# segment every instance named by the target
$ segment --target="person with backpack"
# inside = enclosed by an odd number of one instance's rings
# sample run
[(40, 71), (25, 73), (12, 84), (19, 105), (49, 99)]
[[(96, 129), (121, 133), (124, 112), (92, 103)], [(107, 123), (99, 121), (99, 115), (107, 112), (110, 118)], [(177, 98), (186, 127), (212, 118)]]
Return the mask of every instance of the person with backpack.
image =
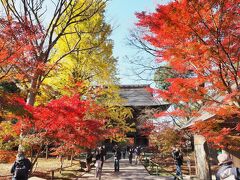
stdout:
[(175, 162), (176, 166), (176, 177), (175, 175), (174, 180), (177, 179), (183, 179), (182, 174), (181, 166), (183, 165), (183, 157), (182, 153), (179, 148), (174, 148), (172, 152), (172, 156)]
[(233, 167), (233, 163), (228, 154), (219, 154), (217, 158), (218, 159), (220, 168), (219, 169), (216, 174), (216, 180), (240, 180), (240, 169), (235, 167)]
[(86, 170), (88, 173), (91, 169), (91, 165), (93, 156), (91, 149), (89, 149), (87, 150), (86, 159)]
[(116, 144), (113, 149), (114, 157), (114, 168), (115, 172), (119, 172), (120, 165), (121, 153), (120, 149)]
[(102, 162), (101, 169), (103, 166), (103, 164), (106, 158), (106, 151), (105, 147), (101, 146), (100, 148), (99, 146), (101, 160)]
[(101, 152), (103, 156), (103, 157), (104, 162), (106, 159), (107, 151), (105, 146), (104, 144), (101, 148)]
[(27, 180), (28, 178), (29, 173), (31, 169), (32, 164), (31, 163), (29, 159), (25, 157), (24, 153), (23, 152), (19, 152), (17, 155), (16, 161), (14, 163), (11, 169), (11, 173), (13, 176), (12, 180)]
[(135, 159), (135, 164), (136, 166), (139, 162), (141, 158), (141, 146), (139, 146), (135, 148), (135, 156), (136, 154)]
[(134, 149), (131, 147), (130, 147), (128, 151), (129, 155), (128, 153), (129, 157), (128, 155), (129, 159), (129, 163), (132, 164), (132, 161)]

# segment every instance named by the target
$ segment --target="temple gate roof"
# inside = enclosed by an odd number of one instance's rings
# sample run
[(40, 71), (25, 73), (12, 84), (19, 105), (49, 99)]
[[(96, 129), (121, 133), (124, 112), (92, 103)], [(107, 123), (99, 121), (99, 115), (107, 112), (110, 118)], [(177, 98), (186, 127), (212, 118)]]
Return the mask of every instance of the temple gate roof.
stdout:
[(150, 88), (150, 86), (146, 84), (142, 84), (144, 85), (120, 85), (120, 96), (124, 99), (126, 99), (125, 106), (142, 107), (150, 107), (155, 106), (168, 105), (168, 103), (164, 102), (162, 102), (158, 99), (154, 97), (152, 93), (147, 90), (147, 88)]

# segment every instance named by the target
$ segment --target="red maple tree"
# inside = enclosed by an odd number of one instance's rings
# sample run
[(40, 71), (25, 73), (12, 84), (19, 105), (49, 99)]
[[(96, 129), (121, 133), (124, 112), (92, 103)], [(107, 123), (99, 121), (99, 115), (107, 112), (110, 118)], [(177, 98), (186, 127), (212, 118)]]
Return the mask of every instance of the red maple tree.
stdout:
[(16, 100), (20, 95), (20, 89), (15, 85), (18, 83), (23, 82), (30, 79), (31, 73), (29, 72), (38, 71), (40, 66), (35, 62), (31, 61), (34, 56), (34, 50), (36, 47), (31, 43), (30, 39), (36, 41), (41, 38), (38, 31), (36, 27), (29, 28), (28, 22), (24, 25), (12, 19), (10, 15), (7, 17), (1, 17), (0, 20), (1, 27), (0, 28), (0, 87), (0, 108), (1, 106), (0, 115), (2, 119), (8, 119), (7, 115), (13, 115), (10, 113), (20, 114), (22, 110), (20, 104)]
[(36, 107), (25, 105), (25, 109), (32, 114), (29, 116), (21, 117), (22, 121), (19, 121), (19, 127), (22, 127), (21, 122), (24, 126), (24, 134), (31, 134), (34, 130), (34, 135), (39, 134), (44, 139), (49, 139), (53, 142), (55, 142), (56, 151), (63, 150), (63, 146), (66, 151), (74, 150), (74, 152), (79, 152), (79, 150), (86, 148), (95, 148), (98, 144), (98, 142), (104, 139), (105, 135), (104, 126), (106, 120), (102, 118), (96, 113), (104, 110), (93, 102), (89, 101), (83, 101), (80, 99), (80, 95), (75, 95), (71, 96), (64, 96), (58, 99), (50, 101), (47, 105), (37, 106)]
[[(163, 62), (172, 68), (179, 76), (165, 80), (171, 83), (167, 90), (157, 90), (160, 96), (178, 107), (175, 112), (170, 113), (176, 116), (184, 117), (189, 121), (205, 112), (213, 114), (216, 118), (208, 123), (202, 122), (201, 126), (196, 126), (197, 131), (202, 134), (215, 144), (227, 146), (231, 143), (219, 137), (220, 132), (224, 131), (224, 137), (235, 134), (239, 129), (239, 110), (240, 104), (239, 87), (239, 76), (240, 72), (239, 59), (239, 9), (237, 0), (203, 0), (199, 1), (187, 0), (169, 2), (167, 5), (159, 5), (154, 13), (148, 13), (144, 12), (135, 14), (140, 21), (136, 24), (143, 29), (142, 39), (149, 43), (157, 49), (156, 52), (157, 62)], [(216, 132), (210, 135), (205, 133), (204, 128), (210, 127), (209, 123), (214, 127), (217, 123), (218, 128), (210, 128), (212, 132)], [(230, 129), (226, 131), (226, 126)], [(220, 117), (221, 123), (219, 121)]]
[(11, 17), (7, 18), (1, 18), (0, 21), (1, 25), (0, 30), (0, 55), (1, 59), (0, 64), (1, 70), (0, 77), (0, 81), (18, 80), (29, 79), (33, 72), (34, 71), (38, 71), (41, 66), (38, 62), (34, 61), (36, 51), (37, 47), (31, 41), (37, 41), (42, 38), (38, 30), (35, 26), (30, 26), (28, 20), (23, 24), (20, 23), (11, 19)]

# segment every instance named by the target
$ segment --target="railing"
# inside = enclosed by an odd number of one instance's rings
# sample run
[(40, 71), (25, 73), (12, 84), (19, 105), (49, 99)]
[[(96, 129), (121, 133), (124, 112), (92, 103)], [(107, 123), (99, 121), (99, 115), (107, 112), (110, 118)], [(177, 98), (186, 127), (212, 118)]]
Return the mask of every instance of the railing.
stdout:
[(161, 169), (160, 165), (154, 162), (150, 159), (151, 158), (147, 156), (143, 156), (141, 159), (142, 162), (146, 169), (151, 175), (155, 175), (159, 176), (162, 168)]
[(62, 173), (60, 172), (67, 168), (74, 166), (79, 165), (82, 170), (85, 166), (86, 168), (86, 162), (80, 160), (86, 159), (85, 158), (86, 154), (85, 153), (81, 153), (83, 154), (80, 154), (78, 159), (74, 159), (79, 161), (79, 164), (77, 164), (75, 163), (68, 166), (60, 167), (61, 168), (52, 169), (46, 172), (50, 173), (51, 180), (55, 179), (54, 178), (55, 171), (56, 172), (60, 171), (58, 172)]
[(143, 164), (148, 172), (150, 173), (148, 174), (159, 176), (164, 174), (165, 175), (175, 176), (175, 174), (167, 170), (157, 163), (151, 160), (151, 157), (154, 155), (151, 153), (144, 153), (141, 159)]
[[(86, 154), (82, 153), (79, 157), (80, 158), (74, 160), (79, 160), (79, 164), (73, 163), (72, 165), (60, 167), (55, 169), (52, 169), (44, 172), (46, 172), (50, 174), (50, 176), (51, 180), (55, 178), (54, 177), (55, 173), (60, 171), (60, 172), (67, 168), (74, 166), (79, 165), (82, 170), (85, 166), (86, 168), (86, 162), (85, 162), (81, 160), (85, 159)], [(3, 180), (11, 179), (12, 175), (8, 174), (10, 175), (1, 176), (0, 174), (0, 180), (5, 179)], [(114, 155), (111, 153), (109, 153), (106, 155), (106, 159), (110, 158)], [(94, 161), (91, 163), (94, 164)]]
[[(84, 153), (80, 155), (78, 160), (79, 160), (79, 164), (81, 169), (84, 169), (82, 168), (86, 167), (86, 162), (82, 161), (81, 160), (85, 158), (86, 154), (84, 154)], [(51, 176), (51, 180), (54, 179), (54, 172), (58, 171), (62, 171), (63, 169), (71, 167), (72, 166), (67, 166), (65, 167), (59, 168), (48, 171), (49, 172)], [(109, 153), (106, 155), (106, 159), (107, 159), (111, 158), (113, 154)], [(93, 161), (92, 163), (93, 165), (95, 161)], [(71, 165), (73, 166), (77, 165), (75, 164)]]
[(12, 175), (7, 175), (1, 176), (0, 174), (0, 180), (8, 180), (12, 179)]
[(61, 174), (61, 171), (65, 168), (67, 168), (77, 165), (75, 164), (68, 166), (55, 169), (53, 169), (46, 172), (50, 173), (51, 180), (55, 179), (54, 178), (54, 173), (60, 171)]
[[(168, 176), (176, 177), (178, 180), (179, 178), (180, 177), (176, 176), (175, 172), (170, 171), (164, 168), (165, 167), (161, 164), (159, 164), (151, 160), (151, 154), (143, 154), (141, 160), (142, 164), (144, 165), (146, 169), (149, 173), (149, 174), (159, 176), (163, 175), (163, 176), (167, 175)], [(189, 157), (187, 155), (186, 160), (186, 166), (188, 169), (189, 176), (192, 180), (193, 179), (197, 177), (194, 175), (192, 175), (191, 167), (192, 165)]]

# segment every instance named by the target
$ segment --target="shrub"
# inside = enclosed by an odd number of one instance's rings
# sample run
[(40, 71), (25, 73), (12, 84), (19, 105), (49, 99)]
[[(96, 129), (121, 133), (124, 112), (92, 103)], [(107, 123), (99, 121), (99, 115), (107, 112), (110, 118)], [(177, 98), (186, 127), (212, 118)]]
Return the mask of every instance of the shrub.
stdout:
[(11, 163), (15, 161), (17, 152), (15, 151), (1, 150), (0, 151), (0, 163)]

